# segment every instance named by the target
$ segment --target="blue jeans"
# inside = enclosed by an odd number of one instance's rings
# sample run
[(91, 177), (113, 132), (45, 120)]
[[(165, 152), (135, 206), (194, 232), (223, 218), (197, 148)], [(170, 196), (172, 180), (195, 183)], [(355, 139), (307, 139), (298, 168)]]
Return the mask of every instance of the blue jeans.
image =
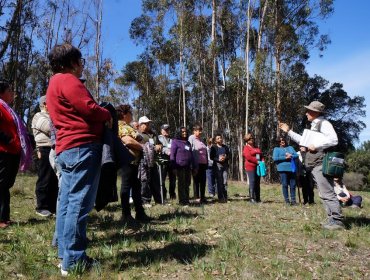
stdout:
[[(285, 202), (288, 203), (293, 202), (291, 203), (295, 203), (296, 201), (296, 192), (295, 194), (296, 186), (296, 181), (295, 177), (296, 177), (295, 173), (291, 172), (279, 172), (280, 174), (281, 182), (282, 186), (282, 190)], [(290, 190), (290, 198), (289, 200), (288, 186), (289, 184)]]
[(87, 240), (86, 236), (87, 218), (89, 213), (93, 207), (95, 202), (100, 173), (102, 150), (102, 145), (97, 143), (89, 143), (64, 151), (58, 155), (57, 161), (61, 169), (61, 179), (58, 200), (58, 204), (56, 224), (58, 241), (58, 257), (63, 259), (62, 266), (63, 270), (68, 270), (79, 261), (83, 261), (86, 257)]
[(206, 171), (207, 181), (208, 189), (208, 193), (211, 195), (215, 195), (216, 192), (215, 179), (213, 168), (214, 167), (208, 167)]
[(260, 196), (260, 178), (257, 174), (255, 169), (254, 171), (246, 171), (248, 177), (249, 185), (249, 193), (250, 199), (256, 201), (256, 202), (260, 202), (261, 201)]

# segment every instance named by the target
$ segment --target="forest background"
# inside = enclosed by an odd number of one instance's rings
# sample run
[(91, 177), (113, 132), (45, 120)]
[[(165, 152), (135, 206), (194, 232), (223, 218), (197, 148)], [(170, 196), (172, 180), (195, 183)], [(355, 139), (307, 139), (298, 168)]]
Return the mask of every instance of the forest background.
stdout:
[[(98, 102), (108, 101), (114, 104), (131, 103), (135, 109), (135, 117), (146, 115), (153, 120), (155, 129), (164, 123), (170, 123), (173, 132), (177, 127), (184, 125), (190, 128), (197, 122), (204, 127), (204, 136), (211, 136), (221, 131), (232, 152), (230, 175), (233, 179), (243, 180), (242, 147), (244, 133), (249, 132), (255, 133), (257, 145), (263, 150), (270, 172), (267, 181), (274, 181), (277, 177), (271, 157), (279, 131), (277, 127), (278, 121), (288, 122), (295, 131), (300, 132), (308, 125), (304, 114), (303, 105), (317, 99), (326, 104), (327, 118), (333, 123), (339, 138), (338, 150), (346, 152), (349, 173), (359, 186), (366, 187), (370, 181), (370, 141), (359, 142), (359, 135), (365, 128), (366, 105), (365, 98), (354, 93), (347, 93), (341, 81), (330, 80), (315, 74), (315, 70), (307, 71), (311, 55), (322, 56), (330, 44), (330, 36), (322, 32), (321, 23), (336, 13), (334, 0), (144, 0), (140, 1), (64, 0), (0, 0), (0, 77), (10, 80), (17, 92), (14, 107), (29, 126), (33, 115), (38, 111), (38, 98), (45, 93), (51, 73), (48, 67), (47, 55), (56, 43), (70, 42), (80, 49), (87, 61), (84, 73), (87, 87)], [(127, 44), (110, 45), (105, 38), (106, 25), (130, 35), (133, 45)], [(141, 7), (139, 14), (132, 19), (128, 25), (110, 22), (112, 11), (120, 13), (123, 19), (131, 18), (130, 6)], [(111, 53), (112, 49), (122, 55), (133, 53), (131, 48), (135, 48), (137, 56), (117, 61)]]

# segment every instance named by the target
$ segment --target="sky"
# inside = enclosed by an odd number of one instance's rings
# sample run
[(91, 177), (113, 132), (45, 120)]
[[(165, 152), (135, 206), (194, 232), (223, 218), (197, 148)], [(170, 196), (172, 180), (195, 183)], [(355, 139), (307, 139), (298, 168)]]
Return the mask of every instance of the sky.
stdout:
[[(330, 36), (331, 43), (324, 52), (322, 57), (320, 58), (317, 51), (312, 50), (310, 58), (306, 68), (311, 77), (316, 74), (321, 76), (330, 82), (330, 84), (338, 82), (343, 84), (343, 88), (351, 97), (356, 96), (364, 96), (366, 106), (366, 118), (360, 119), (368, 126), (360, 135), (360, 141), (355, 145), (358, 146), (365, 141), (370, 141), (370, 0), (334, 0), (334, 14), (325, 21), (319, 21), (320, 32)], [(103, 10), (103, 41), (104, 55), (111, 58), (119, 70), (129, 61), (135, 60), (137, 56), (141, 52), (142, 48), (134, 44), (129, 37), (129, 28), (133, 19), (141, 15), (141, 0), (105, 0)]]

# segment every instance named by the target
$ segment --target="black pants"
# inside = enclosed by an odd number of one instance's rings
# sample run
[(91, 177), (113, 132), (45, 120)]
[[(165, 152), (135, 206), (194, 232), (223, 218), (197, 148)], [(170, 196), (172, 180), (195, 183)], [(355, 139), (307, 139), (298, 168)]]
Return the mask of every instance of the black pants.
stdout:
[(198, 170), (195, 176), (193, 176), (193, 184), (194, 194), (194, 198), (199, 199), (200, 197), (201, 201), (205, 201), (205, 192), (206, 180), (206, 176), (207, 164), (199, 164), (198, 166)]
[(303, 188), (302, 189), (303, 201), (304, 204), (308, 203), (310, 204), (314, 203), (314, 185), (310, 171), (306, 171), (306, 174), (304, 175), (300, 175), (299, 178), (299, 187)]
[(7, 153), (0, 153), (0, 222), (6, 222), (10, 220), (10, 189), (14, 184), (19, 167), (20, 159), (20, 155), (15, 155)]
[(176, 176), (173, 171), (173, 169), (168, 165), (170, 164), (165, 164), (161, 165), (162, 182), (163, 196), (165, 200), (167, 196), (167, 190), (165, 186), (165, 181), (168, 174), (169, 180), (169, 194), (171, 198), (175, 198), (176, 196)]
[(161, 204), (160, 184), (159, 181), (159, 172), (158, 167), (155, 163), (155, 166), (150, 168), (149, 169), (150, 174), (149, 179), (148, 181), (142, 181), (141, 184), (141, 194), (143, 202), (144, 203), (150, 203), (152, 195), (156, 204)]
[(137, 214), (141, 215), (144, 211), (142, 204), (141, 191), (141, 184), (138, 178), (138, 165), (129, 164), (122, 167), (122, 173), (121, 196), (121, 203), (123, 216), (127, 217), (131, 215), (130, 204), (129, 205), (130, 189), (132, 193), (132, 197), (136, 213)]
[(56, 204), (58, 193), (58, 179), (53, 169), (50, 164), (49, 157), (51, 147), (39, 147), (38, 150), (41, 156), (37, 162), (38, 174), (38, 178), (36, 184), (36, 189), (35, 191), (37, 202), (36, 210), (48, 210), (54, 214), (56, 210)]

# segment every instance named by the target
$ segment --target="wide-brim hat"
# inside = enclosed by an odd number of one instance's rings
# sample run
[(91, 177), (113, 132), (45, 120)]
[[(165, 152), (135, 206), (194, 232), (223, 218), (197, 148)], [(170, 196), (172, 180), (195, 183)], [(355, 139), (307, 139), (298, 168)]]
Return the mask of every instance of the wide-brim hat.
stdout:
[(140, 117), (138, 123), (139, 121), (139, 125), (144, 123), (148, 123), (153, 121), (151, 120), (145, 116), (141, 116), (143, 117)]
[(322, 113), (325, 113), (325, 105), (318, 101), (313, 101), (307, 106), (303, 106), (307, 109), (311, 111)]

